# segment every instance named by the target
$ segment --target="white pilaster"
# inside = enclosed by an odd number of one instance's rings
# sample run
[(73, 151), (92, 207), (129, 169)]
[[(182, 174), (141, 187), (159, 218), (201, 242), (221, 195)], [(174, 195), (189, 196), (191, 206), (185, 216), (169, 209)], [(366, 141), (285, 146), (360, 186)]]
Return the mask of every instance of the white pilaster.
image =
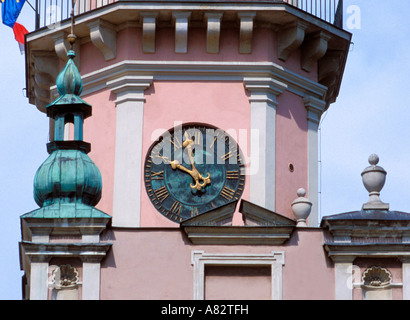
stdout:
[(402, 271), (403, 295), (403, 300), (410, 300), (410, 258), (403, 258), (401, 259), (402, 263)]
[(83, 264), (83, 277), (82, 296), (82, 300), (100, 300), (100, 262), (84, 261)]
[(48, 300), (48, 268), (49, 264), (48, 261), (32, 261), (30, 269), (30, 300)]
[(352, 279), (353, 275), (353, 263), (354, 257), (340, 257), (335, 259), (334, 265), (335, 279), (335, 300), (353, 300), (353, 283)]
[(136, 76), (126, 76), (111, 81), (107, 83), (113, 93), (117, 94), (116, 107), (116, 140), (115, 161), (114, 184), (113, 214), (112, 225), (118, 227), (140, 227), (140, 209), (142, 174), (142, 152), (143, 130), (143, 112), (145, 99), (144, 92), (152, 83), (152, 77)]
[(319, 181), (319, 150), (318, 133), (321, 116), (325, 109), (326, 105), (325, 101), (314, 98), (310, 96), (304, 98), (305, 107), (307, 108), (308, 132), (308, 196), (311, 203), (312, 201), (312, 209), (308, 221), (308, 225), (311, 227), (317, 227), (319, 223)]
[(276, 180), (275, 176), (276, 148), (276, 117), (277, 97), (286, 89), (286, 85), (271, 78), (245, 78), (244, 81), (245, 88), (251, 92), (249, 100), (251, 104), (251, 136), (250, 167), (249, 171), (250, 179), (250, 202), (261, 206), (269, 210), (275, 211), (275, 185)]
[(282, 300), (283, 298), (283, 272), (284, 258), (284, 254), (282, 254), (280, 259), (279, 259), (278, 263), (272, 263), (271, 266), (271, 299), (274, 300)]

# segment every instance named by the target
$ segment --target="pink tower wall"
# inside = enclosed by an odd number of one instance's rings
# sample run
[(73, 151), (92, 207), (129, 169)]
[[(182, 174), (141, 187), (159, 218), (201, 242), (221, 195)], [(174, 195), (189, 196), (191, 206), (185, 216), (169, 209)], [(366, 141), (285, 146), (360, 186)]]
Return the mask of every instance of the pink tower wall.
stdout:
[[(152, 229), (149, 231), (139, 230), (132, 232), (125, 230), (117, 230), (113, 234), (106, 234), (107, 240), (115, 240), (114, 248), (102, 265), (101, 274), (101, 299), (145, 299), (150, 300), (177, 299), (190, 300), (193, 296), (193, 267), (191, 263), (191, 252), (195, 250), (202, 250), (209, 253), (232, 253), (232, 246), (206, 245), (197, 246), (189, 244), (189, 240), (177, 229)], [(291, 240), (284, 246), (235, 246), (235, 254), (259, 253), (264, 254), (274, 251), (285, 251), (285, 264), (283, 268), (283, 299), (304, 300), (329, 300), (334, 299), (334, 273), (331, 263), (326, 263), (325, 253), (321, 244), (324, 240), (324, 236), (321, 230), (305, 230), (294, 232)], [(211, 282), (212, 286), (207, 298), (216, 297), (215, 291), (224, 289), (230, 282), (229, 278), (225, 281), (216, 281), (209, 272), (205, 279)], [(246, 281), (235, 282), (236, 290), (241, 291), (235, 297), (246, 299), (252, 299), (251, 291)], [(253, 284), (252, 291), (259, 291), (265, 294), (263, 298), (270, 299), (270, 293), (266, 296), (266, 286), (269, 281), (266, 274)], [(224, 267), (226, 272), (230, 273), (232, 267)]]
[[(193, 299), (193, 267), (191, 263), (191, 255), (194, 250), (216, 253), (232, 253), (232, 247), (221, 245), (192, 245), (177, 225), (157, 213), (146, 194), (145, 187), (142, 180), (141, 215), (141, 229), (112, 229), (103, 235), (103, 241), (114, 242), (113, 248), (102, 264), (101, 275), (101, 299)], [(145, 93), (142, 160), (152, 143), (152, 133), (160, 128), (171, 129), (175, 121), (208, 123), (223, 129), (250, 130), (250, 93), (246, 91), (242, 81), (155, 81)], [(246, 61), (273, 62), (312, 80), (316, 80), (316, 68), (310, 73), (301, 70), (299, 53), (295, 52), (286, 62), (277, 59), (276, 34), (268, 29), (255, 32), (252, 55), (238, 55), (238, 29), (222, 29), (220, 54), (206, 54), (206, 34), (204, 30), (189, 29), (188, 54), (176, 54), (173, 50), (174, 42), (173, 29), (161, 29), (156, 38), (156, 54), (143, 54), (140, 47), (141, 34), (138, 28), (126, 28), (117, 34), (117, 57), (107, 63), (100, 52), (89, 42), (81, 46), (81, 73), (85, 74), (125, 60), (198, 61)], [(334, 283), (333, 269), (327, 262), (323, 248), (324, 236), (322, 231), (314, 229), (296, 231), (285, 246), (235, 246), (235, 253), (260, 253), (267, 254), (273, 251), (286, 251), (286, 262), (283, 268), (283, 299), (333, 299), (334, 289), (328, 283)], [(296, 190), (301, 187), (307, 188), (307, 114), (301, 97), (286, 91), (278, 97), (276, 125), (276, 211), (293, 219), (290, 205), (296, 196)], [(115, 96), (105, 89), (82, 98), (93, 105), (93, 117), (85, 121), (85, 140), (93, 144), (90, 156), (100, 169), (103, 177), (103, 196), (97, 207), (112, 215), (114, 178), (116, 117)], [(208, 285), (207, 298), (222, 298), (215, 294), (230, 284), (231, 278), (223, 278), (224, 272), (233, 273), (222, 269), (208, 269), (206, 279)], [(261, 293), (260, 298), (270, 299), (270, 294), (267, 290), (270, 284), (270, 278), (263, 269), (253, 284), (255, 291)], [(237, 298), (245, 298), (250, 285), (245, 281), (234, 281), (239, 294)], [(249, 157), (249, 135), (247, 141), (239, 141), (242, 151)], [(234, 226), (242, 224), (241, 214), (235, 213), (233, 222)], [(249, 200), (249, 176), (242, 199)], [(294, 164), (295, 172), (287, 170), (290, 163)], [(222, 275), (222, 282), (217, 279), (215, 275)], [(305, 287), (304, 291), (299, 290), (300, 286)], [(302, 261), (304, 268), (299, 268)]]
[[(144, 107), (144, 130), (143, 155), (145, 155), (153, 142), (151, 134), (161, 128), (167, 130), (173, 128), (175, 120), (184, 123), (197, 122), (211, 124), (224, 130), (229, 130), (233, 129), (237, 132), (241, 129), (249, 130), (250, 126), (249, 115), (249, 103), (242, 83), (238, 82), (205, 82), (201, 81), (193, 82), (180, 81), (176, 82), (164, 81), (156, 81), (146, 93), (146, 103)], [(160, 226), (170, 226), (175, 227), (176, 225), (158, 213), (151, 203), (145, 191), (145, 187), (143, 183), (143, 196), (141, 202), (142, 210), (141, 227)], [(249, 198), (249, 185), (246, 184), (243, 197)]]
[[(151, 136), (154, 131), (160, 128), (169, 129), (173, 127), (174, 121), (191, 122), (200, 122), (215, 125), (224, 130), (231, 129), (237, 130), (242, 129), (250, 131), (250, 112), (249, 93), (245, 90), (242, 82), (178, 81), (154, 81), (151, 87), (145, 91), (146, 101), (144, 106), (143, 159), (152, 142)], [(316, 68), (309, 74), (300, 68), (300, 53), (295, 51), (285, 63), (277, 58), (276, 35), (273, 31), (262, 29), (255, 32), (252, 55), (238, 54), (239, 34), (237, 29), (222, 29), (219, 54), (206, 54), (206, 32), (200, 29), (189, 29), (188, 54), (178, 54), (173, 51), (174, 42), (173, 29), (162, 29), (157, 34), (155, 54), (143, 54), (141, 47), (141, 30), (136, 28), (127, 28), (117, 33), (117, 57), (106, 62), (100, 51), (90, 43), (83, 44), (81, 48), (81, 73), (86, 74), (107, 66), (126, 60), (195, 61), (271, 61), (309, 78), (315, 81), (316, 75)], [(296, 190), (302, 187), (307, 188), (307, 114), (301, 97), (286, 91), (278, 97), (279, 104), (277, 108), (276, 186), (277, 212), (293, 219), (290, 205), (296, 196)], [(107, 89), (83, 97), (93, 106), (93, 117), (87, 119), (85, 137), (92, 145), (91, 156), (101, 170), (103, 178), (103, 197), (98, 207), (108, 213), (112, 212), (115, 154), (115, 96)], [(176, 226), (157, 213), (147, 197), (144, 184), (142, 190), (142, 207), (141, 226)], [(249, 182), (242, 198), (249, 200)], [(249, 153), (251, 146), (242, 144), (242, 151)], [(291, 173), (288, 169), (290, 162), (294, 165), (295, 171)], [(235, 218), (234, 223), (241, 224), (240, 218)]]

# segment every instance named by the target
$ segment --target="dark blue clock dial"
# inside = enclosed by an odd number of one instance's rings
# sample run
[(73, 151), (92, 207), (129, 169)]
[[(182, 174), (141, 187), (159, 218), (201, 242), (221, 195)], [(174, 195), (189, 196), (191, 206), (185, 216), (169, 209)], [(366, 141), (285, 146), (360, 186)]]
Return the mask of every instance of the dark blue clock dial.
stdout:
[(207, 125), (195, 124), (188, 124), (165, 133), (152, 145), (145, 162), (144, 177), (147, 194), (157, 211), (172, 221), (179, 223), (185, 220), (221, 206), (234, 200), (239, 200), (243, 192), (245, 182), (244, 165), (239, 147), (234, 139), (221, 130)]

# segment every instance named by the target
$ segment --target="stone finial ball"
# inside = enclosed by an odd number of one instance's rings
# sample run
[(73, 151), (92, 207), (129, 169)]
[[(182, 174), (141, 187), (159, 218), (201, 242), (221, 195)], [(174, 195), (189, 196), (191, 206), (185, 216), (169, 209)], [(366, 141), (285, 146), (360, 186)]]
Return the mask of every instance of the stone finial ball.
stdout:
[(375, 166), (379, 163), (379, 159), (378, 155), (374, 154), (373, 154), (371, 155), (370, 155), (368, 160), (371, 165)]
[(298, 197), (305, 197), (306, 193), (306, 190), (303, 188), (299, 188), (301, 189), (298, 189), (297, 193)]

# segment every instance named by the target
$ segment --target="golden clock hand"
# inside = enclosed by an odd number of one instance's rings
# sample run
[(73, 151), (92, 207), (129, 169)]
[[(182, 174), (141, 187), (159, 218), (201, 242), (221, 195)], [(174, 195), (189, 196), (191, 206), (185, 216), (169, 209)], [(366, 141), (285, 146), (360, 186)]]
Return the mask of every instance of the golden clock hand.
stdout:
[(186, 173), (187, 173), (193, 177), (193, 173), (192, 170), (187, 169), (187, 168), (180, 164), (178, 164), (180, 163), (176, 160), (170, 162), (171, 166), (172, 169), (174, 170), (178, 169)]
[(171, 164), (171, 168), (174, 170), (178, 169), (188, 174), (192, 177), (196, 184), (189, 184), (192, 189), (200, 190), (212, 181), (210, 179), (210, 175), (208, 172), (206, 177), (203, 177), (195, 167), (195, 160), (193, 152), (192, 145), (195, 142), (189, 137), (186, 131), (185, 133), (185, 140), (183, 143), (183, 147), (187, 149), (192, 169), (191, 171), (183, 166), (176, 160), (169, 162)]
[(210, 174), (208, 173), (206, 177), (203, 177), (195, 167), (193, 170), (190, 170), (180, 164), (179, 163), (179, 162), (175, 160), (170, 162), (172, 170), (176, 170), (177, 169), (188, 174), (194, 179), (195, 183), (195, 184), (190, 183), (190, 187), (193, 189), (200, 190), (205, 187), (205, 186), (211, 182), (210, 178)]
[[(186, 140), (184, 141), (183, 146), (188, 149), (188, 154), (192, 168), (192, 173), (194, 174), (190, 175), (194, 178), (195, 182), (195, 185), (193, 184), (190, 185), (192, 189), (195, 189), (200, 190), (205, 187), (208, 183), (209, 185), (211, 181), (210, 179), (210, 175), (208, 172), (206, 177), (203, 177), (198, 171), (195, 166), (195, 161), (192, 148), (192, 143), (193, 145), (194, 141), (188, 137), (187, 133), (185, 131), (185, 136)], [(201, 184), (200, 181), (204, 181)]]
[[(210, 179), (210, 175), (208, 172), (207, 177), (204, 177), (198, 173), (199, 177), (200, 178), (196, 179), (195, 184), (196, 185), (190, 184), (190, 187), (193, 189), (197, 189), (198, 191), (205, 187), (206, 187), (207, 184), (210, 184), (211, 180)], [(201, 180), (204, 182), (202, 183), (198, 182)]]
[(193, 143), (194, 145), (194, 141), (188, 137), (188, 135), (186, 131), (185, 133), (185, 140), (183, 143), (183, 147), (187, 149), (188, 150), (188, 154), (192, 168), (195, 168), (195, 164), (193, 152), (192, 145)]

